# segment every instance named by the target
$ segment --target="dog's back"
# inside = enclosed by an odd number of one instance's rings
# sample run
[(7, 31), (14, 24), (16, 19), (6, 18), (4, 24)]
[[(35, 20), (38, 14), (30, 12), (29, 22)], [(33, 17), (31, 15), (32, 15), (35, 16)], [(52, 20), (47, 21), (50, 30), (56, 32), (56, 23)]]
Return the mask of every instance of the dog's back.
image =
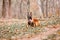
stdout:
[(34, 18), (33, 21), (33, 22), (35, 25), (36, 26), (40, 25), (40, 21), (38, 19)]

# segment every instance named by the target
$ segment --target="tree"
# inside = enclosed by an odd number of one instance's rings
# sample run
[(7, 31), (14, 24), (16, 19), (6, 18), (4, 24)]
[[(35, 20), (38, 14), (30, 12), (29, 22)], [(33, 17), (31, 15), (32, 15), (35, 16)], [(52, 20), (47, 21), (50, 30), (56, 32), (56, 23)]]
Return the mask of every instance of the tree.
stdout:
[(40, 6), (44, 17), (44, 1), (46, 0), (40, 0), (41, 4), (41, 6)]
[(9, 18), (9, 0), (3, 0), (2, 12), (3, 19), (4, 18)]
[(2, 10), (3, 0), (0, 0), (0, 19), (2, 16)]

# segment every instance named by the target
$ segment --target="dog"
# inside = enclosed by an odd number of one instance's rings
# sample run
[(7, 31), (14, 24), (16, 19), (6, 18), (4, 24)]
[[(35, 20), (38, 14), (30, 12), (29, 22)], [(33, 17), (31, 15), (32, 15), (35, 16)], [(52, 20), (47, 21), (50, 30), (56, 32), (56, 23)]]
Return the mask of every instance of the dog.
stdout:
[(32, 19), (28, 20), (28, 25), (32, 26), (33, 27), (40, 26), (40, 21), (38, 19), (34, 18), (31, 20)]
[(32, 18), (32, 12), (31, 12), (27, 14), (28, 22), (28, 27), (29, 25), (34, 27), (35, 26), (39, 26), (40, 25), (40, 21), (36, 18)]

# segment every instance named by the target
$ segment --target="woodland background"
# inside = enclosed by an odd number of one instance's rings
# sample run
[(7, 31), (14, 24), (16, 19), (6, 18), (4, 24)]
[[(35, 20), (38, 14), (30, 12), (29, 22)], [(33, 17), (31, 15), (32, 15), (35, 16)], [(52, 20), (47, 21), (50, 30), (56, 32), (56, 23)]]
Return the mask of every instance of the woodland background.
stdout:
[(60, 0), (0, 0), (0, 18), (13, 18), (22, 19), (26, 19), (27, 17), (27, 13), (32, 12), (34, 18), (35, 17), (39, 18), (44, 17), (42, 18), (47, 17), (51, 17), (52, 16), (57, 17), (55, 16), (59, 17), (60, 15)]

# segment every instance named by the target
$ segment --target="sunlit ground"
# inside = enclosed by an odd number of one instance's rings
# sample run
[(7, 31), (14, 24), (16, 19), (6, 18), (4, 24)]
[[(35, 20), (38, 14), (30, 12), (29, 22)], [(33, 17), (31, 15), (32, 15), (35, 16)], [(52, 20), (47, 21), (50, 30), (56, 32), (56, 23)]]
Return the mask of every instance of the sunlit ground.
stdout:
[(31, 27), (32, 26), (27, 27), (27, 22), (26, 24), (27, 20), (23, 19), (19, 20), (21, 19), (17, 20), (19, 19), (10, 19), (6, 20), (8, 19), (3, 20), (5, 19), (0, 19), (0, 40), (60, 40), (60, 18), (51, 18), (44, 20), (45, 21), (40, 20), (41, 22), (41, 26)]

